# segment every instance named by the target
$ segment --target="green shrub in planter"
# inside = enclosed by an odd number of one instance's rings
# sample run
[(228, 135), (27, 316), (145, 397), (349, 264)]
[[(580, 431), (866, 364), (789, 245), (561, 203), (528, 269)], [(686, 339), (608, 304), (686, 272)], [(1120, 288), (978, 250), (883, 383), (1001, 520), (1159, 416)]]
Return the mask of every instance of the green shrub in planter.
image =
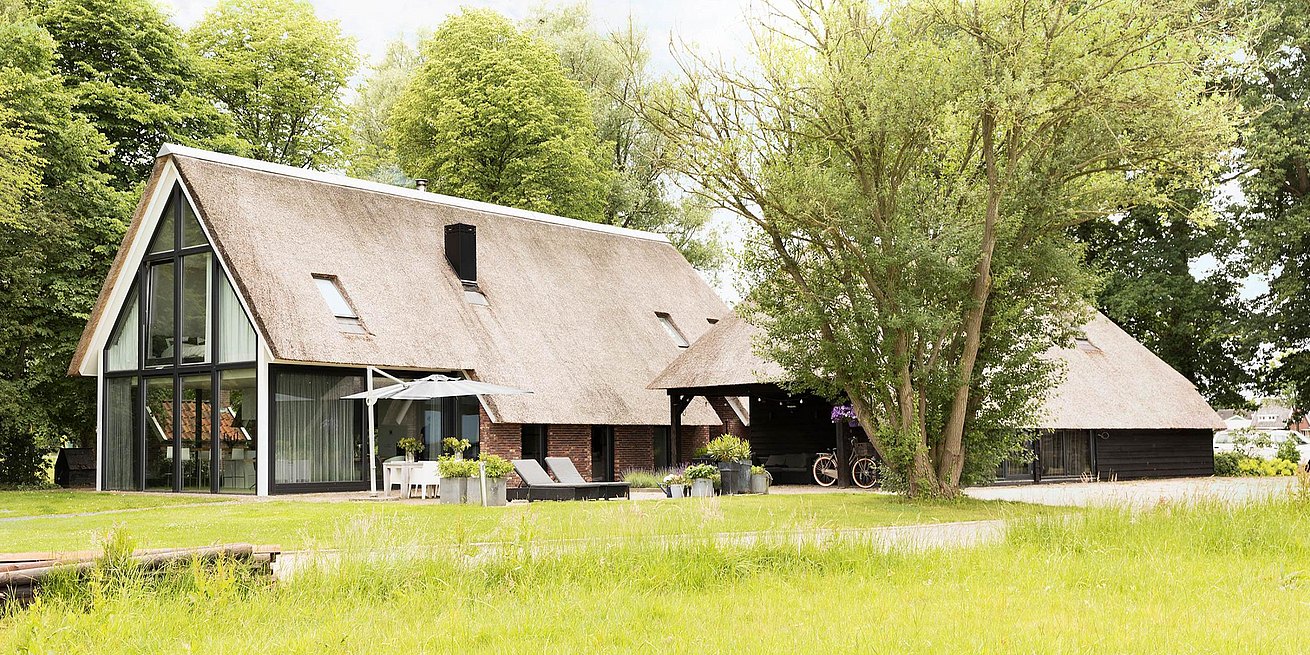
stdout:
[(767, 494), (772, 479), (770, 473), (761, 466), (752, 466), (750, 469), (750, 492), (758, 494)]
[(721, 462), (732, 462), (749, 461), (752, 453), (749, 442), (734, 435), (728, 434), (722, 434), (706, 444), (705, 448), (707, 455)]
[(715, 480), (721, 477), (718, 468), (709, 464), (697, 464), (688, 467), (684, 473), (685, 477), (692, 482), (692, 497), (713, 497)]
[(441, 476), (439, 491), (440, 503), (445, 504), (457, 504), (465, 502), (468, 492), (468, 479), (478, 474), (477, 461), (466, 461), (447, 456), (438, 459), (438, 470)]

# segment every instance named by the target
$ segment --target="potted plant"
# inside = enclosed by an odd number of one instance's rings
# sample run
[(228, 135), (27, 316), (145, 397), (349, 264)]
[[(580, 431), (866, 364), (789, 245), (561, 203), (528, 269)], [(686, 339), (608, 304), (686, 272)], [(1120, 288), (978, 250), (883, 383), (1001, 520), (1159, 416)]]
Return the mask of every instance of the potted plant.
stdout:
[(396, 445), (405, 452), (406, 461), (411, 462), (415, 461), (415, 457), (417, 453), (422, 453), (425, 449), (425, 445), (417, 439), (412, 437), (401, 438)]
[(714, 493), (714, 479), (720, 475), (719, 469), (713, 465), (707, 464), (697, 464), (689, 466), (682, 474), (691, 481), (691, 497), (712, 497)]
[[(482, 454), (479, 459), (486, 483), (486, 506), (506, 506), (507, 500), (506, 479), (513, 470), (513, 465), (503, 458), (492, 454)], [(478, 491), (481, 492), (481, 479), (469, 480), (473, 486), (479, 487)]]
[(707, 455), (719, 462), (718, 469), (722, 478), (722, 494), (733, 494), (747, 492), (749, 483), (751, 448), (749, 442), (739, 437), (729, 434), (723, 434), (706, 444)]
[(453, 459), (460, 460), (464, 459), (463, 453), (472, 445), (467, 439), (460, 439), (453, 437), (447, 437), (441, 442), (446, 452), (450, 453)]
[[(464, 502), (467, 494), (470, 463), (463, 460), (448, 456), (438, 459), (438, 470), (441, 477), (439, 488), (439, 496), (441, 504), (458, 504)], [(474, 471), (476, 474), (476, 463), (474, 463)]]
[(683, 474), (672, 473), (664, 477), (664, 483), (669, 498), (683, 498), (686, 494), (687, 479)]
[(750, 487), (751, 493), (760, 494), (767, 494), (771, 481), (771, 475), (763, 466), (752, 466), (750, 470)]

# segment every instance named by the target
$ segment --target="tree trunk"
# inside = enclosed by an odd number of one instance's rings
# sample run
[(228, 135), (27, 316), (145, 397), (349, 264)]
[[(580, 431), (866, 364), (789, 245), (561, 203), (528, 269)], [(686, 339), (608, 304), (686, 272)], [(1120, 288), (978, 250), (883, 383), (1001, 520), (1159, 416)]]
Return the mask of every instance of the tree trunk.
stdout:
[(971, 383), (981, 339), (983, 320), (992, 284), (991, 273), (992, 258), (997, 239), (996, 232), (1001, 194), (994, 141), (995, 119), (993, 107), (985, 106), (981, 120), (981, 127), (988, 193), (981, 247), (971, 291), (971, 304), (965, 313), (963, 324), (965, 339), (957, 371), (958, 378), (957, 387), (942, 434), (942, 451), (937, 471), (941, 491), (946, 495), (953, 495), (957, 493), (964, 460), (962, 445), (964, 427), (968, 411)]

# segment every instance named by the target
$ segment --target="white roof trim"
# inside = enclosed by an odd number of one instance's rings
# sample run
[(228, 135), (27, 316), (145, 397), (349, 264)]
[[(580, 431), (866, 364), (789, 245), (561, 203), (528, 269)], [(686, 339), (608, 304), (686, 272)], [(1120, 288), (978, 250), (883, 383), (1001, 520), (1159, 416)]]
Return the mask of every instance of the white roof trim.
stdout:
[(117, 276), (107, 281), (111, 288), (105, 307), (93, 332), (85, 353), (77, 368), (80, 375), (89, 377), (100, 374), (103, 351), (116, 324), (160, 220), (162, 212), (175, 184), (181, 187), (185, 198), (197, 216), (197, 221), (209, 245), (211, 254), (218, 262), (255, 332), (258, 346), (266, 348), (267, 339), (253, 317), (249, 303), (235, 283), (229, 265), (214, 244), (214, 240), (186, 185), (182, 180), (176, 167), (170, 162), (163, 169), (144, 210), (139, 228), (130, 241), (119, 246), (127, 251), (123, 267), (117, 271)]
[(401, 197), (470, 210), (607, 233), (641, 239), (671, 243), (666, 235), (514, 208), (478, 201), (394, 186), (350, 177), (245, 158), (178, 145), (165, 143), (158, 152), (159, 157), (173, 155), (203, 160), (226, 165)]

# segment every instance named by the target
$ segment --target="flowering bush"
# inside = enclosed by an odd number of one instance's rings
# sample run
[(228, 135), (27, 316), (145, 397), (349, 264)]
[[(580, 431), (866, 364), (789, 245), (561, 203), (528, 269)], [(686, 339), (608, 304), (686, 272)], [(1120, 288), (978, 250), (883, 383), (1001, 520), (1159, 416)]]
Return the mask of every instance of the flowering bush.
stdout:
[(830, 418), (831, 422), (836, 423), (845, 420), (850, 427), (857, 427), (859, 423), (853, 410), (852, 405), (848, 404), (837, 405), (832, 408)]
[(716, 466), (708, 464), (695, 464), (690, 466), (685, 470), (684, 475), (687, 479), (693, 480), (698, 479), (712, 479), (719, 476), (719, 472)]
[(673, 485), (687, 485), (688, 480), (683, 474), (672, 473), (665, 476), (663, 481), (666, 486)]
[(1295, 463), (1282, 459), (1272, 459), (1266, 460), (1255, 458), (1243, 458), (1238, 465), (1240, 475), (1253, 476), (1290, 476), (1295, 475), (1297, 467)]

